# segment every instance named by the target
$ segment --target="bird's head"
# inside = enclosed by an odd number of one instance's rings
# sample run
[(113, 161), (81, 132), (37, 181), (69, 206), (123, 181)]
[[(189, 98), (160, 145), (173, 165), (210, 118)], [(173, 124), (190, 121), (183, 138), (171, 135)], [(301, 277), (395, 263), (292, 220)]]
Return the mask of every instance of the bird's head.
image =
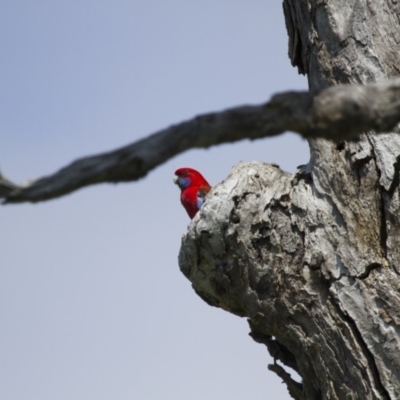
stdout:
[(205, 179), (199, 172), (191, 168), (185, 167), (184, 168), (180, 168), (175, 171), (175, 175), (173, 180), (175, 184), (177, 184), (181, 190), (183, 190), (190, 186), (209, 186), (208, 182)]

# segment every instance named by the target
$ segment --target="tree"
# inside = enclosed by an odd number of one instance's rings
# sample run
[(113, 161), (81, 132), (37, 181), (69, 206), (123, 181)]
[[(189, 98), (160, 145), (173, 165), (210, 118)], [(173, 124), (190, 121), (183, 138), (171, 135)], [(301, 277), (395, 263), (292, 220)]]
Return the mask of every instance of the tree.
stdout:
[[(270, 367), (285, 380), (293, 398), (397, 398), (399, 391), (398, 360), (398, 259), (398, 159), (400, 144), (397, 134), (362, 134), (356, 139), (353, 134), (372, 129), (387, 131), (399, 121), (398, 82), (361, 87), (339, 87), (319, 91), (338, 83), (366, 83), (397, 77), (400, 54), (396, 49), (400, 40), (398, 29), (399, 5), (395, 2), (358, 3), (352, 8), (345, 1), (335, 0), (328, 4), (309, 0), (293, 1), (285, 0), (284, 7), (289, 37), (289, 54), (293, 64), (309, 78), (310, 94), (289, 94), (275, 98), (268, 106), (242, 108), (206, 116), (115, 152), (78, 161), (59, 173), (21, 188), (3, 179), (1, 193), (7, 202), (36, 201), (52, 198), (92, 183), (137, 179), (170, 156), (191, 146), (208, 146), (219, 142), (278, 133), (289, 128), (310, 137), (311, 162), (294, 175), (285, 173), (275, 166), (259, 163), (237, 165), (233, 174), (215, 188), (184, 239), (180, 255), (180, 266), (198, 294), (208, 303), (249, 319), (253, 339), (266, 345), (276, 359), (296, 370), (302, 378), (302, 384), (296, 382), (277, 364)], [(333, 142), (314, 138), (339, 130), (340, 140), (350, 134), (352, 141)], [(170, 133), (179, 134), (174, 150), (165, 151)], [(205, 137), (201, 134), (211, 128), (212, 135)], [(162, 150), (155, 154), (147, 152), (149, 148)], [(197, 142), (187, 138), (193, 131)]]

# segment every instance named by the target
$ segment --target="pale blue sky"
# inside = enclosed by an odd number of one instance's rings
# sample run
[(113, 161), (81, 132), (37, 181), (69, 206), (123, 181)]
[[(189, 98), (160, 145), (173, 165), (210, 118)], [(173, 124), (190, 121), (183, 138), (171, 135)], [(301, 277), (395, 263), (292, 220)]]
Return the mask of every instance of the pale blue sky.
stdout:
[[(179, 190), (172, 184), (173, 170), (184, 165), (201, 170), (211, 184), (216, 184), (226, 177), (236, 162), (258, 160), (278, 163), (282, 168), (294, 172), (296, 166), (309, 160), (307, 143), (288, 133), (283, 137), (216, 147), (209, 150), (194, 150), (177, 157), (150, 173), (144, 180), (127, 184), (94, 186), (50, 202), (0, 207), (1, 230), (0, 287), (0, 400), (242, 400), (289, 399), (285, 386), (266, 367), (271, 361), (266, 349), (249, 338), (247, 321), (208, 306), (191, 289), (190, 283), (179, 271), (177, 260), (181, 237), (190, 221), (179, 202)], [(306, 79), (290, 66), (281, 1), (188, 0), (150, 1), (95, 0), (36, 1), (2, 0), (0, 8), (0, 168), (7, 177), (20, 182), (51, 173), (78, 157), (112, 149), (134, 141), (157, 130), (205, 112), (237, 105), (264, 102), (275, 92), (306, 88)]]

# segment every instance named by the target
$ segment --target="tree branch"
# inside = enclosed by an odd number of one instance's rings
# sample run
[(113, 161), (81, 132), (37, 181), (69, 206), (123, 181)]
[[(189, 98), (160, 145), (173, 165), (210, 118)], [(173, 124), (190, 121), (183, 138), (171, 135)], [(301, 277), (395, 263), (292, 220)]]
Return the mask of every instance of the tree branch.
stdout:
[(285, 371), (280, 365), (276, 364), (270, 364), (268, 367), (269, 370), (275, 372), (283, 381), (287, 386), (290, 396), (296, 400), (300, 400), (304, 399), (303, 389), (303, 385), (302, 384), (297, 382), (292, 379), (290, 374)]
[[(275, 363), (277, 359), (284, 364), (299, 373), (298, 367), (294, 356), (286, 347), (281, 344), (275, 339), (272, 338), (272, 336), (263, 334), (262, 332), (252, 331), (249, 334), (256, 342), (261, 344), (265, 344), (267, 348), (269, 353), (274, 360)], [(250, 319), (250, 326), (252, 325)]]
[(288, 92), (276, 95), (267, 103), (256, 106), (243, 106), (198, 116), (193, 119), (167, 128), (125, 147), (109, 152), (80, 159), (65, 167), (54, 174), (20, 186), (15, 185), (0, 175), (0, 198), (4, 198), (4, 203), (35, 202), (56, 198), (92, 184), (107, 182), (112, 183), (137, 180), (143, 177), (154, 168), (180, 153), (192, 148), (207, 148), (217, 144), (233, 142), (245, 139), (257, 139), (277, 135), (289, 130), (296, 132), (307, 138), (319, 137), (337, 141), (352, 137), (363, 132), (373, 130), (377, 132), (391, 131), (400, 120), (400, 78), (375, 84), (363, 85), (339, 85), (324, 90), (314, 95), (308, 92)]

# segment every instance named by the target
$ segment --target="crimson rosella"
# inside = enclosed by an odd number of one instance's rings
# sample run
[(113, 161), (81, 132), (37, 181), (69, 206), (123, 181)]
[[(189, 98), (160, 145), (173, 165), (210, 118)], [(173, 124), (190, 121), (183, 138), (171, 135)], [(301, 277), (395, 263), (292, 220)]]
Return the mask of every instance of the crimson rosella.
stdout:
[(181, 190), (181, 194), (180, 199), (190, 218), (193, 219), (197, 212), (201, 207), (203, 205), (206, 194), (211, 190), (211, 186), (199, 172), (191, 168), (185, 168), (180, 168), (175, 171), (174, 183), (178, 185)]

